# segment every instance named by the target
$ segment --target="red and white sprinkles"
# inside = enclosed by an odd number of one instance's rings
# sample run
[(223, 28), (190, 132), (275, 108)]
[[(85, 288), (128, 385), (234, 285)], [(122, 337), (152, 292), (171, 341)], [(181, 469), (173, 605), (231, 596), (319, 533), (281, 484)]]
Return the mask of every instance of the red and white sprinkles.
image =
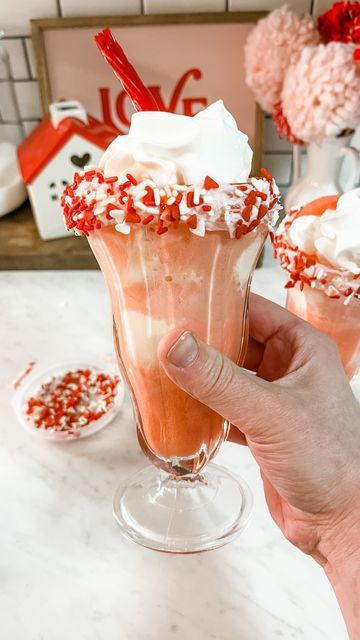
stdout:
[(86, 235), (107, 225), (114, 225), (118, 232), (128, 235), (131, 229), (142, 226), (148, 226), (160, 236), (164, 234), (171, 228), (177, 228), (181, 223), (186, 224), (192, 233), (204, 237), (206, 230), (219, 230), (228, 229), (231, 237), (238, 238), (256, 228), (259, 224), (264, 223), (271, 227), (276, 223), (280, 208), (278, 188), (271, 175), (263, 168), (261, 178), (252, 178), (241, 184), (219, 184), (208, 175), (201, 186), (188, 186), (176, 184), (159, 187), (150, 178), (138, 182), (129, 172), (122, 179), (115, 176), (105, 177), (102, 171), (96, 168), (85, 168), (84, 172), (75, 173), (73, 183), (67, 186), (63, 194), (61, 203), (64, 211), (65, 223), (68, 230), (73, 229), (77, 235)]
[(285, 288), (293, 288), (298, 282), (301, 290), (306, 286), (322, 289), (328, 297), (336, 299), (344, 299), (345, 306), (350, 303), (352, 299), (360, 299), (360, 274), (356, 274), (344, 269), (336, 269), (330, 266), (318, 262), (317, 256), (306, 254), (297, 247), (292, 246), (289, 240), (287, 231), (294, 219), (299, 214), (299, 209), (293, 209), (281, 223), (275, 236), (270, 234), (273, 242), (274, 250), (274, 257), (279, 259), (281, 267), (289, 273), (289, 279), (285, 285)]
[(35, 429), (56, 432), (66, 432), (70, 436), (76, 436), (80, 431), (99, 419), (114, 405), (120, 380), (118, 376), (113, 376), (107, 373), (88, 368), (68, 371), (63, 375), (53, 376), (49, 381), (42, 384), (34, 395), (27, 400), (24, 410), (26, 418)]
[(36, 365), (36, 361), (30, 361), (25, 367), (12, 382), (11, 385), (14, 390), (17, 390), (21, 385), (23, 381), (31, 372), (35, 366)]

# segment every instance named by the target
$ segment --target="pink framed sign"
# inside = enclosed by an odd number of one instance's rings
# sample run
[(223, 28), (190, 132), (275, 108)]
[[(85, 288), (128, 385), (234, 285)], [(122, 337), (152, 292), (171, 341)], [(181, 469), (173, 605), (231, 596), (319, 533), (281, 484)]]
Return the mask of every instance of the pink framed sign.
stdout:
[(156, 95), (166, 110), (188, 115), (192, 115), (215, 100), (222, 98), (226, 106), (236, 119), (240, 129), (247, 133), (254, 152), (253, 172), (258, 172), (261, 154), (262, 114), (245, 82), (244, 75), (244, 42), (255, 21), (262, 16), (261, 12), (245, 13), (203, 14), (152, 16), (84, 18), (66, 18), (32, 21), (32, 33), (38, 68), (42, 105), (45, 113), (50, 103), (63, 99), (77, 99), (84, 105), (90, 114), (101, 120), (116, 126), (122, 134), (127, 131), (132, 110), (130, 102), (112, 71), (105, 63), (94, 42), (94, 35), (105, 26), (110, 26), (144, 81)]

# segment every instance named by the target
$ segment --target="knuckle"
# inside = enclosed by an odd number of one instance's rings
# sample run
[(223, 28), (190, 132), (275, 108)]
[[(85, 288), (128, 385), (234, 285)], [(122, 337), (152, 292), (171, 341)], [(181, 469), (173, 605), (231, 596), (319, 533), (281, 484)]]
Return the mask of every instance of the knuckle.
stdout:
[(307, 322), (305, 322), (299, 318), (293, 320), (291, 329), (294, 332), (301, 347), (306, 352), (319, 355), (319, 354), (330, 355), (334, 357), (338, 357), (338, 349), (334, 341), (322, 331)]
[(314, 336), (314, 351), (317, 355), (321, 354), (323, 356), (328, 359), (329, 358), (339, 360), (339, 353), (338, 348), (335, 342), (327, 335), (321, 331), (317, 329), (313, 328)]
[[(284, 533), (287, 540), (293, 545), (299, 549), (304, 553), (308, 555), (312, 555), (317, 547), (319, 542), (319, 538), (317, 532), (316, 527), (309, 526), (310, 523), (305, 519), (303, 521), (299, 519), (293, 519), (295, 520), (286, 522)], [(310, 514), (308, 519), (310, 522), (312, 518)]]

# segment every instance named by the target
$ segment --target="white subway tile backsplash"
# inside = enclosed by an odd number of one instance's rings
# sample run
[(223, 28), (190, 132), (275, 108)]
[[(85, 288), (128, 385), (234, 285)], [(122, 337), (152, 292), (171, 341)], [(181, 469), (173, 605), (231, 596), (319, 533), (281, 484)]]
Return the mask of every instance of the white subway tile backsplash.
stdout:
[[(229, 0), (229, 11), (271, 11), (285, 4), (283, 0)], [(311, 0), (287, 0), (286, 4), (295, 11), (299, 13), (306, 12), (310, 12), (311, 8)]]
[(35, 58), (33, 46), (32, 41), (29, 37), (25, 39), (25, 43), (27, 54), (28, 60), (30, 68), (31, 76), (33, 79), (37, 78), (37, 72)]
[[(38, 85), (36, 81), (17, 81), (14, 85), (20, 112), (21, 118), (25, 120), (40, 118), (42, 113), (39, 96)], [(14, 107), (10, 85), (6, 82), (0, 82), (0, 119), (5, 122), (12, 122), (16, 121), (16, 111)]]
[(26, 82), (19, 82), (15, 83), (15, 88), (18, 99), (21, 116), (24, 120), (28, 119), (39, 118), (42, 116), (42, 112), (39, 95), (38, 84), (36, 81), (30, 81)]
[(30, 19), (39, 18), (54, 17), (58, 16), (57, 4), (56, 0), (1, 0), (0, 5), (0, 23), (1, 27), (5, 32), (6, 36), (28, 35), (30, 32)]
[(316, 0), (314, 1), (313, 12), (314, 16), (317, 16), (325, 12), (332, 7), (333, 3), (331, 0)]
[(284, 186), (288, 185), (290, 181), (291, 175), (291, 160), (292, 158), (291, 153), (281, 153), (277, 154), (273, 153), (263, 153), (263, 164), (270, 172), (274, 177), (277, 183)]
[(10, 84), (7, 82), (0, 82), (0, 121), (11, 122), (16, 121), (16, 111), (14, 107), (13, 99)]
[(24, 128), (26, 135), (29, 135), (38, 124), (39, 122), (39, 120), (29, 120), (31, 121), (24, 120), (23, 123)]
[(162, 14), (185, 13), (208, 12), (220, 12), (226, 10), (226, 0), (148, 0), (144, 0), (144, 12), (148, 14)]
[(265, 117), (264, 122), (264, 127), (263, 148), (264, 152), (275, 151), (291, 152), (292, 148), (291, 144), (284, 138), (280, 138), (277, 131), (275, 124), (271, 118)]
[(19, 126), (14, 124), (2, 124), (0, 121), (0, 141), (6, 141), (11, 142), (17, 145), (21, 142), (22, 138), (22, 134), (21, 130)]
[(141, 13), (141, 0), (60, 0), (61, 12), (64, 17), (71, 16), (90, 16), (113, 15), (125, 15)]
[[(9, 56), (11, 73), (14, 79), (29, 79), (29, 74), (26, 62), (22, 39), (18, 38), (19, 39), (9, 39), (1, 40), (0, 47), (4, 47)], [(6, 72), (5, 65), (0, 62), (0, 79), (6, 78)]]

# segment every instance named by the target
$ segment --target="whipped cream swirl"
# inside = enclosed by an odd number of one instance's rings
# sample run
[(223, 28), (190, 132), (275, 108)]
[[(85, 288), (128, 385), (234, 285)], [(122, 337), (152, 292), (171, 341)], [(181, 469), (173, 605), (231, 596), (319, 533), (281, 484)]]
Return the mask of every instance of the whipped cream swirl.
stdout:
[(292, 245), (307, 254), (316, 256), (319, 262), (327, 264), (338, 269), (344, 269), (356, 274), (360, 273), (360, 187), (342, 195), (339, 199), (335, 210), (328, 209), (320, 216), (308, 215), (296, 217), (286, 231)]
[(106, 150), (99, 165), (105, 176), (121, 176), (129, 172), (139, 181), (150, 179), (160, 186), (168, 184), (202, 184), (207, 174), (220, 183), (238, 183), (247, 180), (251, 169), (252, 152), (246, 135), (238, 130), (235, 119), (226, 109), (221, 99), (192, 117), (157, 111), (134, 113), (128, 134), (117, 137)]

